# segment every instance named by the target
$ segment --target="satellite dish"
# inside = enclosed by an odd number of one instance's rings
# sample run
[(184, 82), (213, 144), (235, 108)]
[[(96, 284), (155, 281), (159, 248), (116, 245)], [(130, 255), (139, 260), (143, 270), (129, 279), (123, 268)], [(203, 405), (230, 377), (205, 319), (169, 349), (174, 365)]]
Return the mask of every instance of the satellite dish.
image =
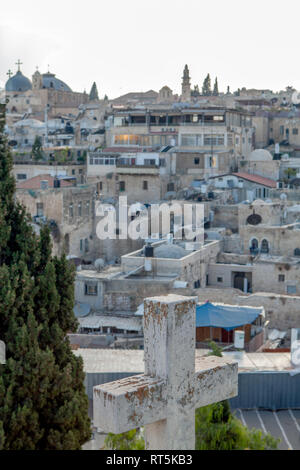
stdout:
[(300, 92), (296, 91), (292, 94), (292, 103), (296, 105), (300, 104)]

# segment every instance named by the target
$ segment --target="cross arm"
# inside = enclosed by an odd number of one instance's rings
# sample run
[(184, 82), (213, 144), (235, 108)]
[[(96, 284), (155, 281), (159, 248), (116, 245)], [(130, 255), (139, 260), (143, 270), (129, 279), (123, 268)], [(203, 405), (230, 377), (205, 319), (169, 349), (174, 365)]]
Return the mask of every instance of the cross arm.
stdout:
[(205, 357), (200, 357), (196, 358), (195, 368), (194, 395), (194, 407), (198, 408), (222, 401), (238, 395), (238, 363), (232, 359), (214, 356), (209, 356)]
[(161, 419), (165, 418), (166, 398), (166, 385), (164, 381), (159, 379), (144, 375), (138, 375), (113, 382), (94, 387), (94, 425), (103, 429), (107, 432), (112, 432), (116, 434), (123, 433), (135, 428), (150, 424)]

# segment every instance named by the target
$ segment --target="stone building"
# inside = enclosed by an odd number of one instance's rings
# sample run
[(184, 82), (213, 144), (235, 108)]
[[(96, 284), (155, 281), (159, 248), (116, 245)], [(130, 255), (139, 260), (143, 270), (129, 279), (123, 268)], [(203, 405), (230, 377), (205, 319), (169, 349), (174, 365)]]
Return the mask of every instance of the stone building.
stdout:
[(55, 74), (49, 72), (42, 74), (37, 70), (33, 75), (31, 81), (23, 75), (20, 69), (20, 61), (17, 62), (18, 70), (16, 74), (10, 77), (5, 86), (6, 94), (9, 101), (7, 108), (7, 113), (12, 113), (25, 114), (23, 113), (33, 114), (41, 118), (44, 116), (45, 107), (49, 104), (49, 116), (54, 116), (58, 114), (72, 115), (76, 116), (78, 107), (81, 104), (89, 102), (89, 96), (85, 93), (73, 92), (69, 86), (61, 80), (57, 78)]
[(75, 186), (76, 179), (65, 177), (58, 178), (47, 174), (42, 174), (18, 183), (16, 194), (18, 200), (24, 205), (31, 216), (37, 232), (41, 224), (48, 223), (51, 229), (53, 245), (53, 252), (60, 255), (63, 251), (71, 258), (78, 258), (88, 261), (95, 258), (94, 247), (94, 215), (95, 185), (81, 185)]

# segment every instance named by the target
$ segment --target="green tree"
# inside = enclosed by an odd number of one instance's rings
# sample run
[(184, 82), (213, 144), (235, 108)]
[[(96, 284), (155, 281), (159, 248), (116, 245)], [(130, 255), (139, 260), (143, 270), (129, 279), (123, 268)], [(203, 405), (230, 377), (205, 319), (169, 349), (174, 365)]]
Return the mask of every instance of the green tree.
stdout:
[(216, 77), (214, 85), (213, 94), (215, 96), (219, 96), (218, 82), (217, 77)]
[(32, 156), (35, 161), (38, 161), (43, 159), (43, 151), (41, 138), (38, 136), (36, 136), (34, 142), (32, 146)]
[(254, 429), (250, 430), (247, 428), (231, 413), (228, 401), (224, 401), (219, 403), (207, 406), (196, 410), (196, 450), (243, 450), (247, 449), (252, 450), (271, 450), (277, 448), (278, 440), (269, 434), (265, 435), (259, 430)]
[(23, 207), (15, 201), (14, 193), (15, 187), (14, 179), (11, 174), (12, 160), (4, 134), (5, 108), (0, 105), (0, 337), (6, 344), (7, 361), (5, 365), (0, 365), (0, 449), (11, 450), (49, 450), (53, 449), (78, 450), (90, 437), (91, 433), (88, 412), (88, 400), (84, 387), (83, 361), (72, 353), (68, 339), (66, 335), (67, 331), (75, 331), (77, 323), (73, 313), (74, 299), (74, 271), (65, 258), (53, 258), (51, 254), (51, 244), (48, 226), (43, 227), (40, 236), (36, 236), (30, 224), (30, 218)]
[(286, 181), (290, 180), (291, 178), (296, 176), (297, 174), (297, 170), (293, 168), (287, 168), (284, 172), (287, 178), (286, 177)]
[(208, 74), (205, 79), (203, 83), (202, 90), (202, 94), (205, 96), (210, 96), (212, 95), (211, 86), (211, 81), (210, 74)]
[(197, 97), (200, 96), (199, 86), (197, 85), (195, 85), (193, 91), (192, 89), (191, 94), (193, 97)]
[(141, 430), (135, 429), (125, 433), (117, 434), (109, 433), (105, 440), (105, 449), (116, 450), (141, 450), (145, 449), (145, 444), (143, 436)]

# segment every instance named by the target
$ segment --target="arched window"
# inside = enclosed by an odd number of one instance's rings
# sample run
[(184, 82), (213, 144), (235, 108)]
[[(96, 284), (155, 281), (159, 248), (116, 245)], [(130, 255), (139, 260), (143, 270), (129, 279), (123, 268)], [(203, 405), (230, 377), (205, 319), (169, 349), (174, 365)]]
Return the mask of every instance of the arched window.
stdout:
[(250, 241), (250, 253), (254, 253), (254, 254), (258, 252), (258, 240), (254, 238)]
[(267, 240), (265, 238), (263, 241), (262, 239), (261, 248), (261, 253), (269, 253), (269, 244)]

